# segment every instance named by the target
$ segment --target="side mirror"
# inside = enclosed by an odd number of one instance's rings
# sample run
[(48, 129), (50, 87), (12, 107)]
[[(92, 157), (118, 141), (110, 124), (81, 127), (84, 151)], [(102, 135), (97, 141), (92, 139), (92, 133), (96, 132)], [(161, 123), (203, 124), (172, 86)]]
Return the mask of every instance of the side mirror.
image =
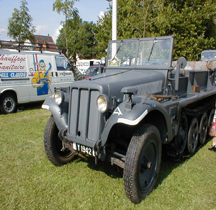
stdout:
[(187, 62), (185, 58), (184, 57), (180, 57), (177, 62), (178, 65), (179, 63), (180, 67), (181, 68), (185, 68), (187, 64)]
[(187, 62), (185, 58), (184, 57), (180, 57), (177, 62), (176, 70), (175, 79), (175, 90), (177, 91), (179, 88), (179, 79), (180, 69), (185, 68), (187, 64)]

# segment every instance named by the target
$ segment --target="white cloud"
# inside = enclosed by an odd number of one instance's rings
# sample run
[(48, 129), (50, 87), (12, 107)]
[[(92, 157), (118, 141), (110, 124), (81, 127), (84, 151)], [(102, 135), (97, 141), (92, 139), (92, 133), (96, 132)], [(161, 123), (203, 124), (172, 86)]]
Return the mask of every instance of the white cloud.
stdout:
[(61, 24), (55, 31), (52, 37), (55, 43), (56, 43), (56, 41), (60, 33), (60, 29), (61, 30), (63, 26)]
[(44, 25), (42, 26), (43, 25), (40, 25), (36, 26), (36, 33), (39, 34), (37, 35), (48, 34), (47, 30), (48, 28), (49, 27)]
[(9, 37), (7, 35), (7, 30), (3, 28), (0, 28), (0, 39), (5, 40), (9, 40)]
[(100, 11), (99, 16), (99, 18), (103, 19), (104, 17), (104, 11)]
[(0, 29), (0, 33), (6, 33), (8, 31), (6, 29), (2, 28)]

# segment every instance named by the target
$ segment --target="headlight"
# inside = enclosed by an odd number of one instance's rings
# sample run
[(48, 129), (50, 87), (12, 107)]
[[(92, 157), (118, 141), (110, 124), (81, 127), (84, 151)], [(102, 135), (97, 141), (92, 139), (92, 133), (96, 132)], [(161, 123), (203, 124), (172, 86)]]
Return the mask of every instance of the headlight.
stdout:
[(108, 106), (108, 101), (106, 96), (102, 95), (101, 95), (97, 98), (97, 102), (98, 110), (102, 113), (103, 113), (107, 110)]
[(60, 106), (64, 101), (64, 94), (58, 91), (54, 94), (55, 103)]

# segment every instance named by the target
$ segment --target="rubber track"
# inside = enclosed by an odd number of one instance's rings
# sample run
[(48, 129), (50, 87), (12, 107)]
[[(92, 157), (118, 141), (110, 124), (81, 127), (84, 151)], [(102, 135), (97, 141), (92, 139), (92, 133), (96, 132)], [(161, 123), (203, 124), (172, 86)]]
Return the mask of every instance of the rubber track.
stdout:
[(206, 102), (203, 104), (195, 108), (189, 109), (191, 108), (183, 108), (183, 112), (187, 115), (189, 116), (193, 116), (196, 117), (201, 115), (210, 110), (215, 108), (215, 97), (210, 100), (211, 101)]

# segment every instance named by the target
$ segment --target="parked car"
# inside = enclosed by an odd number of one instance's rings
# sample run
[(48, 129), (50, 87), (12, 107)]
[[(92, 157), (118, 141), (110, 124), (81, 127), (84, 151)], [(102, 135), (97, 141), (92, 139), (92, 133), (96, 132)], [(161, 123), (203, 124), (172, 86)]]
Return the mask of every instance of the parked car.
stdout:
[(84, 79), (86, 79), (92, 76), (99, 74), (99, 73), (103, 73), (104, 68), (105, 67), (101, 66), (101, 72), (100, 71), (100, 66), (98, 65), (96, 66), (90, 66), (87, 70), (85, 74), (83, 76)]
[(201, 57), (201, 61), (211, 61), (216, 60), (216, 50), (204, 50), (203, 52), (202, 50)]

